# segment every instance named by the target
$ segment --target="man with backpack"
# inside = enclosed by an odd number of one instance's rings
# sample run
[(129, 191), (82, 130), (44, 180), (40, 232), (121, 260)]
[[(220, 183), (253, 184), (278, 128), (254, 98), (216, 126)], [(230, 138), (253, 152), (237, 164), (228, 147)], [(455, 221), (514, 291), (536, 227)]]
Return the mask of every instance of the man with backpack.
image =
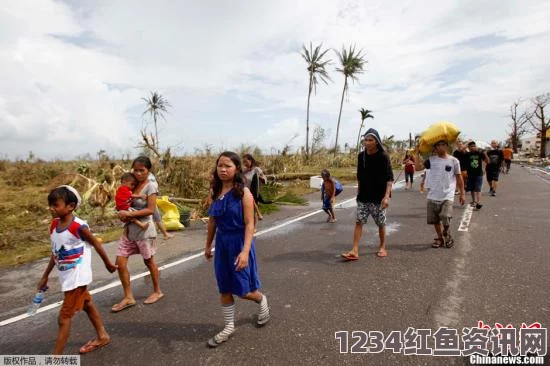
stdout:
[(331, 177), (330, 172), (326, 169), (322, 169), (321, 175), (323, 182), (321, 188), (321, 197), (323, 205), (323, 210), (328, 214), (327, 222), (333, 223), (337, 221), (334, 213), (333, 206), (335, 201), (335, 197), (342, 192), (343, 189), (341, 183)]

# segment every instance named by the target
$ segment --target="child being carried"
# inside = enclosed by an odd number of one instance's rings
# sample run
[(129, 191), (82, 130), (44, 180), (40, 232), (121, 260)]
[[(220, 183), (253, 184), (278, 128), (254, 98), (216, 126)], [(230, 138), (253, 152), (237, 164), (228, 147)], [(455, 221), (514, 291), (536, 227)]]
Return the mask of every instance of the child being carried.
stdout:
[[(121, 186), (117, 190), (115, 198), (115, 205), (117, 211), (135, 211), (135, 209), (131, 207), (131, 202), (133, 199), (140, 198), (147, 201), (147, 196), (134, 194), (133, 193), (138, 184), (137, 178), (131, 173), (124, 173), (121, 178)], [(143, 222), (136, 218), (121, 219), (126, 225), (131, 222), (139, 226), (142, 230), (146, 230), (149, 226), (149, 222)]]

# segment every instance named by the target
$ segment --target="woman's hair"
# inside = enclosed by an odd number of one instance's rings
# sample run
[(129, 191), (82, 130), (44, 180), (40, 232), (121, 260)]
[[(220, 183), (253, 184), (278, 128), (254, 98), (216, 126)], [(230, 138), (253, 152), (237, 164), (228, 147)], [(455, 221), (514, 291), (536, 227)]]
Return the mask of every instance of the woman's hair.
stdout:
[(254, 167), (258, 165), (257, 161), (254, 158), (251, 154), (248, 153), (243, 155), (243, 159), (246, 159), (251, 161), (251, 167)]
[(218, 157), (216, 161), (216, 165), (212, 174), (211, 186), (212, 196), (213, 200), (217, 199), (221, 192), (223, 183), (219, 177), (217, 171), (217, 166), (219, 161), (221, 157), (226, 157), (230, 159), (236, 167), (236, 171), (233, 180), (233, 195), (237, 198), (242, 198), (244, 193), (244, 180), (242, 174), (242, 166), (241, 161), (239, 155), (230, 151), (226, 151), (221, 153)]
[(138, 156), (132, 163), (132, 168), (136, 163), (142, 164), (149, 170), (153, 169), (152, 168), (152, 164), (150, 159), (146, 156)]
[(330, 178), (330, 173), (327, 169), (323, 169), (321, 173), (321, 176), (324, 177)]

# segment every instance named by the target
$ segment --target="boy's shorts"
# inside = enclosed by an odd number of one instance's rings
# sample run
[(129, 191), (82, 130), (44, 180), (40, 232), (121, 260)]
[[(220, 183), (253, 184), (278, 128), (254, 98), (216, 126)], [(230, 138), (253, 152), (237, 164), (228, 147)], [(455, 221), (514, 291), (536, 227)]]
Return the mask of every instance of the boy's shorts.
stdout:
[(483, 183), (483, 176), (477, 176), (469, 175), (467, 179), (466, 190), (468, 192), (481, 192), (482, 187)]
[(381, 208), (381, 204), (371, 203), (366, 203), (357, 201), (357, 206), (356, 223), (366, 224), (368, 220), (370, 214), (378, 227), (382, 227), (385, 226), (386, 220), (386, 209)]
[(441, 201), (427, 200), (427, 224), (438, 224), (440, 223), (447, 227), (450, 225), (450, 221), (452, 217), (453, 201), (447, 200)]
[(64, 300), (61, 307), (60, 312), (60, 319), (71, 319), (78, 311), (83, 310), (85, 304), (91, 302), (92, 298), (90, 294), (87, 289), (87, 286), (81, 286), (69, 291), (64, 292)]
[(323, 198), (323, 210), (329, 210), (333, 208), (332, 203), (332, 201), (330, 197), (327, 197)]

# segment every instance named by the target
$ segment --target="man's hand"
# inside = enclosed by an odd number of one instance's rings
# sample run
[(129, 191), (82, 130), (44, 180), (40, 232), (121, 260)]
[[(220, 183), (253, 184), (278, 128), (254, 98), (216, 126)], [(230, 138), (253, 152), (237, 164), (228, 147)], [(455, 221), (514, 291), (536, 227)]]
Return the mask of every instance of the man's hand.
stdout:
[(462, 206), (465, 204), (465, 193), (463, 192), (460, 193), (459, 201)]

